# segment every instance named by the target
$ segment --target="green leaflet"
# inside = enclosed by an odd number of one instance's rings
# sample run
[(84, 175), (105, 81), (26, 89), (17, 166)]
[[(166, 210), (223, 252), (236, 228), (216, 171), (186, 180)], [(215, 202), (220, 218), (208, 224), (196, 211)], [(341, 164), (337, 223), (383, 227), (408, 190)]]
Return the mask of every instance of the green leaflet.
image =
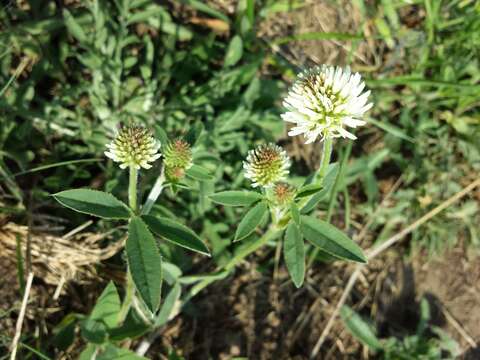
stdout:
[(305, 274), (305, 253), (303, 237), (297, 224), (292, 221), (288, 226), (285, 233), (283, 250), (284, 254), (284, 259), (288, 269), (291, 279), (297, 288), (301, 287), (303, 283)]
[(360, 247), (341, 231), (332, 225), (324, 221), (308, 216), (301, 216), (301, 230), (305, 238), (314, 245), (326, 252), (338, 258), (362, 263), (366, 263), (367, 261)]
[(212, 201), (219, 204), (227, 206), (246, 206), (250, 205), (259, 200), (263, 199), (263, 195), (259, 193), (251, 191), (224, 191), (222, 192), (215, 193), (209, 196)]
[(175, 221), (165, 218), (156, 217), (148, 215), (142, 216), (142, 218), (154, 234), (163, 238), (177, 245), (209, 256), (210, 252), (208, 248), (198, 236), (192, 230), (181, 224)]
[(262, 201), (256, 205), (248, 211), (241, 221), (236, 231), (234, 242), (241, 240), (251, 234), (260, 223), (268, 210), (268, 206), (266, 202)]
[(156, 241), (145, 223), (138, 217), (133, 217), (130, 221), (128, 237), (125, 248), (126, 250), (129, 268), (138, 293), (150, 311), (155, 313), (160, 303), (162, 277), (161, 256), (157, 247)]
[(186, 171), (186, 175), (191, 178), (195, 180), (202, 181), (206, 181), (213, 180), (214, 178), (209, 172), (208, 170), (200, 166), (194, 164), (187, 170)]
[(131, 215), (131, 210), (126, 205), (111, 194), (100, 191), (88, 189), (71, 189), (54, 194), (53, 197), (60, 203), (66, 207), (79, 212), (108, 219), (128, 219)]

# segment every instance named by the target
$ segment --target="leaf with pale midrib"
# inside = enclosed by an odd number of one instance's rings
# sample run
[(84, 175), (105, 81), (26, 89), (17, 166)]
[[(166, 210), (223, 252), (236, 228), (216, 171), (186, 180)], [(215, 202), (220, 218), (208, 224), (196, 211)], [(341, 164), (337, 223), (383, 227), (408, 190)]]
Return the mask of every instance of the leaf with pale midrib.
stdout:
[(128, 237), (125, 248), (126, 250), (129, 268), (134, 282), (140, 296), (151, 312), (155, 313), (158, 308), (160, 300), (162, 276), (161, 257), (155, 239), (144, 222), (138, 217), (134, 217), (130, 220)]
[(289, 273), (294, 284), (298, 289), (303, 284), (305, 272), (305, 254), (303, 237), (297, 225), (292, 221), (288, 226), (285, 234), (284, 243), (284, 259), (288, 269)]
[(308, 216), (301, 216), (301, 230), (305, 238), (314, 245), (318, 247), (322, 250), (338, 258), (362, 263), (366, 263), (366, 259), (360, 247), (341, 231), (332, 225), (324, 221)]
[(263, 195), (259, 193), (251, 191), (225, 191), (212, 194), (208, 197), (214, 202), (222, 205), (231, 206), (247, 206), (263, 198)]
[(90, 189), (71, 189), (54, 194), (53, 197), (61, 204), (75, 211), (108, 219), (128, 219), (132, 214), (130, 209), (122, 202), (109, 193)]
[(238, 241), (243, 239), (252, 233), (262, 220), (268, 209), (267, 202), (261, 201), (247, 212), (241, 221), (238, 227), (236, 232), (234, 241)]
[(156, 217), (144, 214), (143, 219), (153, 233), (177, 245), (200, 253), (206, 255), (210, 255), (210, 252), (208, 248), (196, 234), (190, 229), (179, 223), (169, 219), (165, 218)]

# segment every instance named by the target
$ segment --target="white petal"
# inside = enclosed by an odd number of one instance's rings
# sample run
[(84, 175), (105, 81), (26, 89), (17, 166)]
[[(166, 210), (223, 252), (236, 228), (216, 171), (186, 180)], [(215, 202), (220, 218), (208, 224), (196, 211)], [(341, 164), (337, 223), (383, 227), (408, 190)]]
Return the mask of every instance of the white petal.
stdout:
[(304, 123), (308, 121), (308, 117), (300, 113), (296, 112), (289, 112), (282, 114), (281, 117), (284, 121), (294, 123)]
[(356, 119), (349, 117), (343, 119), (343, 123), (347, 125), (348, 126), (355, 128), (358, 126), (362, 126), (366, 124), (366, 122), (362, 120)]
[(118, 161), (118, 159), (116, 155), (110, 152), (106, 151), (105, 150), (104, 155), (107, 157), (115, 161)]
[(340, 127), (338, 127), (337, 130), (340, 134), (342, 137), (347, 138), (354, 140), (358, 138), (353, 134)]
[(295, 127), (291, 129), (288, 133), (289, 136), (296, 136), (301, 134), (305, 132), (304, 128), (300, 127)]
[(309, 144), (315, 142), (318, 137), (321, 133), (321, 129), (316, 129), (313, 131), (311, 131), (307, 133), (306, 134), (307, 140), (306, 138), (305, 144)]

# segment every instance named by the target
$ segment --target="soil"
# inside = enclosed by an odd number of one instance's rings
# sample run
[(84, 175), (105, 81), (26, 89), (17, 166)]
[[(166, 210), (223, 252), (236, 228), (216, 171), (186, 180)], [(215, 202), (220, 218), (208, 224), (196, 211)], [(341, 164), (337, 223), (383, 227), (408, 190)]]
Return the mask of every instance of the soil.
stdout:
[[(165, 330), (159, 338), (162, 342), (152, 348), (148, 355), (154, 358), (161, 349), (174, 348), (187, 359), (231, 359), (235, 357), (246, 357), (250, 359), (307, 359), (312, 346), (319, 337), (333, 304), (337, 301), (345, 279), (348, 266), (344, 264), (336, 264), (315, 266), (306, 284), (299, 290), (294, 288), (282, 264), (274, 278), (273, 272), (259, 272), (258, 263), (269, 257), (273, 257), (273, 249), (269, 252), (264, 250), (241, 267), (233, 277), (214, 284), (191, 306), (189, 315), (183, 315)], [(349, 340), (345, 345), (352, 355), (360, 350), (357, 342)], [(363, 293), (362, 284), (359, 284), (359, 293)], [(328, 343), (327, 349), (333, 345)]]
[[(276, 275), (271, 272), (259, 272), (258, 262), (274, 255), (270, 252), (263, 250), (238, 269), (234, 277), (219, 282), (208, 288), (182, 316), (174, 320), (163, 332), (148, 354), (152, 359), (170, 348), (174, 348), (187, 359), (231, 359), (235, 357), (264, 360), (273, 359), (309, 359), (310, 353), (324, 328), (347, 282), (353, 268), (343, 263), (316, 265), (312, 268), (302, 289), (294, 289), (282, 265)], [(478, 343), (480, 339), (480, 314), (476, 309), (480, 308), (479, 286), (480, 270), (480, 259), (476, 257), (470, 258), (460, 246), (435, 259), (430, 259), (425, 255), (417, 255), (412, 266), (401, 259), (402, 248), (391, 251), (372, 262), (357, 283), (347, 303), (363, 316), (374, 321), (379, 337), (384, 338), (391, 336), (402, 337), (415, 334), (419, 318), (420, 301), (423, 297), (429, 302), (431, 314), (430, 324), (439, 327), (460, 344), (463, 359), (478, 359), (479, 349), (472, 347), (471, 341)], [(342, 322), (338, 318), (317, 359), (370, 359), (371, 355), (344, 329)]]
[(424, 296), (441, 311), (441, 320), (447, 333), (452, 335), (460, 344), (463, 349), (469, 349), (466, 354), (472, 355), (476, 353), (478, 357), (470, 357), (474, 359), (480, 358), (480, 349), (472, 348), (471, 340), (476, 343), (480, 343), (480, 259), (477, 254), (470, 254), (459, 246), (444, 254), (441, 258), (423, 263), (424, 258), (419, 258), (414, 264), (415, 281), (418, 297)]

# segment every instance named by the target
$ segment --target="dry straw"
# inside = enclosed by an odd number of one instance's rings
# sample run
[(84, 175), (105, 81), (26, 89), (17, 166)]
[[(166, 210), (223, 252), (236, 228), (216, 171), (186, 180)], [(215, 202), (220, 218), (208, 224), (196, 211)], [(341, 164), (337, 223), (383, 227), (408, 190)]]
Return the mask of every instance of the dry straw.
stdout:
[[(111, 257), (122, 248), (124, 242), (118, 241), (104, 246), (105, 240), (111, 232), (102, 234), (96, 234), (87, 232), (61, 237), (39, 232), (31, 232), (31, 245), (32, 269), (36, 277), (42, 278), (48, 284), (57, 286), (67, 281), (74, 279), (80, 282), (91, 278), (94, 273), (94, 264)], [(28, 227), (18, 225), (10, 222), (0, 228), (0, 256), (10, 259), (16, 259), (17, 236), (23, 246), (28, 233)]]

